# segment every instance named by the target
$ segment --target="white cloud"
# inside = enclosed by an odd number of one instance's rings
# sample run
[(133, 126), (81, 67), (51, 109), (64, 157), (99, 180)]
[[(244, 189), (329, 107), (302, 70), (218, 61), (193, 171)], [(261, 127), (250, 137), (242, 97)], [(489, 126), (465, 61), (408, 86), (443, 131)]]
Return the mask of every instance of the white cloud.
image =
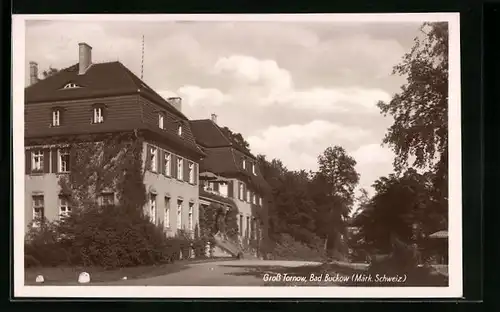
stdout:
[(213, 88), (202, 88), (197, 86), (187, 85), (180, 88), (179, 87), (178, 94), (183, 98), (183, 102), (187, 104), (192, 107), (203, 106), (220, 106), (224, 103), (230, 100), (230, 96), (223, 94), (220, 90)]
[(214, 66), (213, 73), (221, 75), (229, 75), (239, 80), (240, 85), (234, 86), (231, 92), (239, 95), (234, 98), (258, 96), (258, 100), (253, 103), (263, 105), (279, 105), (284, 107), (321, 112), (356, 112), (379, 113), (376, 104), (379, 100), (388, 101), (391, 97), (387, 92), (380, 89), (372, 88), (348, 87), (318, 87), (302, 90), (295, 90), (292, 77), (289, 71), (279, 67), (277, 62), (273, 60), (260, 60), (250, 56), (232, 55), (218, 59)]
[(240, 55), (230, 55), (232, 56), (219, 58), (214, 65), (214, 73), (219, 74), (228, 74), (238, 79), (243, 83), (259, 84), (272, 90), (287, 90), (292, 88), (292, 81), (290, 73), (286, 70), (279, 67), (276, 61), (267, 59), (261, 60), (250, 56)]
[(351, 142), (351, 143), (368, 136), (368, 132), (360, 128), (344, 126), (326, 121), (322, 120), (315, 120), (305, 124), (296, 124), (280, 127), (276, 126), (272, 126), (247, 139), (253, 152), (257, 154), (262, 153), (268, 156), (269, 159), (276, 158), (281, 159), (289, 169), (296, 170), (304, 169), (309, 170), (317, 170), (317, 158), (328, 146)]

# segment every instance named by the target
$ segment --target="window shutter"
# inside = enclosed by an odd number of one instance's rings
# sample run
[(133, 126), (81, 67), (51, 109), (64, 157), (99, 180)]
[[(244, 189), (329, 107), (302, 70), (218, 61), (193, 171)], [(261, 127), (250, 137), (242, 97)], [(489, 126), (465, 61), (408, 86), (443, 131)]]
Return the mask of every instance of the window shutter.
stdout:
[(59, 167), (59, 160), (60, 162), (58, 155), (58, 149), (54, 148), (52, 148), (51, 151), (51, 156), (52, 168), (51, 172), (54, 173), (58, 173)]
[(214, 191), (219, 192), (219, 183), (214, 182)]
[(163, 161), (162, 159), (163, 155), (163, 151), (158, 148), (156, 150), (156, 155), (157, 169), (157, 173), (161, 174), (162, 172), (163, 174)]
[(151, 157), (151, 148), (152, 146), (148, 144), (147, 145), (146, 160), (147, 170), (151, 171), (152, 170)]
[(243, 192), (242, 196), (243, 195), (242, 197), (244, 201), (247, 201), (247, 189), (246, 184), (243, 184)]
[(187, 182), (189, 182), (189, 163), (187, 159), (183, 159), (183, 180)]
[(173, 154), (171, 154), (171, 171), (172, 177), (177, 178), (177, 156)]
[(65, 113), (64, 109), (59, 109), (59, 124), (61, 127), (64, 123), (64, 119)]
[(50, 171), (50, 150), (48, 149), (44, 149), (43, 152), (44, 157), (43, 162), (44, 160), (43, 167), (43, 172), (45, 173), (49, 173)]
[(229, 181), (228, 186), (228, 197), (233, 198), (234, 198), (234, 186), (233, 181)]
[(32, 152), (29, 150), (25, 150), (25, 174), (27, 174), (31, 173), (31, 166), (32, 156), (31, 158)]

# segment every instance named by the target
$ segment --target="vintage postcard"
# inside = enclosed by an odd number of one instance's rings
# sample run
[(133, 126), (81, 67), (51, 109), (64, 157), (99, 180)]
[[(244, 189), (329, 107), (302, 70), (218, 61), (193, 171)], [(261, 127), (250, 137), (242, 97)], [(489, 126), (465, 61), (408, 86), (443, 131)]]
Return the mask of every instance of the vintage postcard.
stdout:
[(459, 13), (426, 14), (165, 15), (13, 15), (14, 229), (15, 297), (225, 298), (238, 297), (328, 298), (385, 297), (426, 298), (462, 297), (461, 161)]

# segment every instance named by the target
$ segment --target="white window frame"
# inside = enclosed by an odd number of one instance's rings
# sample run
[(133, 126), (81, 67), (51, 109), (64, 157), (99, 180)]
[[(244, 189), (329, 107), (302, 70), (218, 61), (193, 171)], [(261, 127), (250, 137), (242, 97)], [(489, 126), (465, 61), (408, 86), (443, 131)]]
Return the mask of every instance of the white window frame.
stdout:
[(256, 200), (257, 195), (254, 193), (252, 197), (252, 202), (255, 206), (257, 203), (257, 198)]
[(67, 217), (71, 211), (71, 208), (69, 204), (68, 198), (64, 196), (59, 196), (58, 200), (59, 204), (59, 216), (60, 220), (62, 217)]
[(244, 158), (242, 164), (244, 170), (246, 170), (246, 161)]
[(57, 127), (55, 126), (60, 126), (60, 113), (61, 115), (60, 109), (54, 109), (52, 112), (52, 126)]
[(257, 175), (256, 171), (256, 167), (255, 163), (252, 163), (252, 173), (255, 175)]
[(32, 165), (31, 167), (32, 171), (43, 171), (44, 169), (44, 154), (43, 150), (39, 149), (41, 150), (35, 150), (31, 152), (32, 158)]
[(183, 202), (182, 200), (178, 200), (177, 203), (177, 230), (180, 230), (182, 227), (182, 210)]
[[(39, 221), (44, 215), (44, 207), (45, 209), (44, 200), (44, 195), (33, 195), (32, 198), (32, 213), (33, 221), (32, 226), (35, 227), (39, 227), (40, 225)], [(36, 199), (40, 199), (41, 197), (41, 205), (37, 205), (37, 203)]]
[(259, 197), (259, 206), (262, 206), (262, 197)]
[(94, 107), (93, 112), (93, 123), (103, 123), (104, 121), (103, 112), (103, 108), (101, 107)]
[(243, 201), (244, 197), (244, 187), (243, 183), (240, 182), (239, 185), (239, 192), (238, 190), (239, 196), (239, 200), (242, 201)]
[(194, 169), (194, 164), (193, 162), (189, 162), (188, 164), (189, 170), (189, 183), (194, 184), (195, 180)]
[(250, 190), (247, 189), (246, 200), (248, 203), (251, 203), (251, 194)]
[(171, 153), (166, 152), (164, 155), (164, 161), (165, 171), (164, 171), (166, 176), (171, 176)]
[(158, 114), (159, 122), (159, 127), (160, 129), (164, 129), (164, 118), (163, 114), (159, 113), (161, 114)]
[(158, 171), (157, 164), (158, 166), (157, 159), (158, 150), (156, 147), (152, 146), (150, 148), (150, 157), (151, 167), (150, 167), (152, 172), (156, 172)]
[(157, 198), (156, 194), (150, 193), (149, 196), (148, 207), (149, 205), (149, 212), (150, 222), (154, 224), (156, 224), (157, 207), (156, 202), (157, 204)]
[[(68, 173), (70, 170), (69, 165), (70, 167), (70, 155), (68, 150), (66, 149), (58, 149), (58, 172), (63, 173)], [(63, 161), (63, 156), (68, 156), (67, 161)], [(62, 165), (65, 164), (64, 166)]]
[(164, 227), (168, 229), (169, 227), (170, 229), (170, 197), (166, 196), (165, 197), (164, 199), (165, 203), (165, 208), (164, 223)]
[(182, 181), (184, 178), (184, 169), (183, 165), (184, 163), (184, 159), (179, 157), (178, 159), (177, 157), (177, 165), (176, 163), (177, 169), (177, 179)]
[(178, 135), (181, 136), (182, 136), (182, 130), (183, 132), (182, 127), (182, 125), (179, 125), (178, 128)]
[(194, 203), (190, 202), (189, 204), (188, 221), (188, 227), (189, 231), (192, 231), (193, 229), (193, 211)]

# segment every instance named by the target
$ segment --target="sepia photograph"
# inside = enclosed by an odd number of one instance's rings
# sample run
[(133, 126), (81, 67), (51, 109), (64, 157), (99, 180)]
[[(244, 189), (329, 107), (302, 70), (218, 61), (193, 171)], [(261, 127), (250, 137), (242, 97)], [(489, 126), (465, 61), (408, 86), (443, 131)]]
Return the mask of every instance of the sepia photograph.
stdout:
[(14, 257), (15, 297), (125, 297), (130, 298), (229, 297), (462, 297), (460, 74), (459, 13), (418, 14), (161, 15), (13, 15)]

